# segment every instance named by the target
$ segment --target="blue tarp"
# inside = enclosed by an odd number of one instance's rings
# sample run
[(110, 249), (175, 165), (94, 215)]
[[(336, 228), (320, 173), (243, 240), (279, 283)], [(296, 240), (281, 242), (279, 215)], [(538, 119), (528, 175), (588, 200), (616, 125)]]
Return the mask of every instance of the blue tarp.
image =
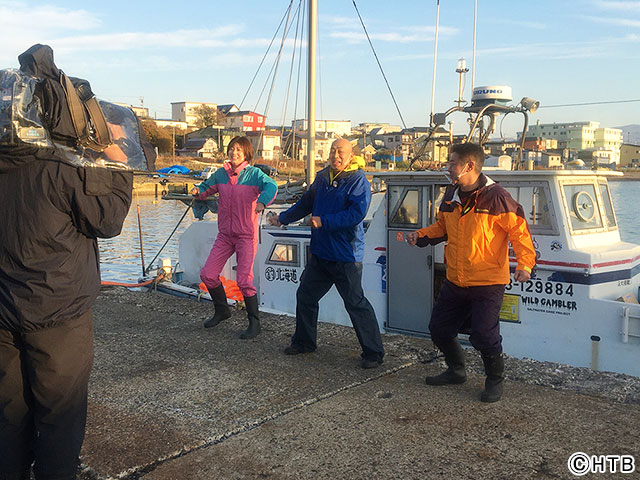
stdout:
[(389, 162), (396, 162), (403, 161), (403, 157), (401, 156), (396, 156), (389, 154), (375, 153), (377, 154), (373, 154), (372, 159), (377, 160)]
[(160, 173), (171, 174), (183, 174), (185, 175), (190, 173), (190, 169), (180, 165), (174, 165), (170, 167), (166, 167), (158, 170), (156, 171)]

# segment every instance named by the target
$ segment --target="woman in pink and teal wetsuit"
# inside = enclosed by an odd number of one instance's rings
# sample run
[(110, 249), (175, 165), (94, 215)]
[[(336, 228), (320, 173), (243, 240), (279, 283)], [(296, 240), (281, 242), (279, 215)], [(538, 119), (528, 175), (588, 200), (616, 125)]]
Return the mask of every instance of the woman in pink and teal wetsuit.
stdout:
[(253, 266), (258, 240), (258, 215), (274, 200), (277, 190), (277, 183), (258, 168), (250, 165), (253, 157), (253, 147), (246, 137), (237, 136), (232, 139), (227, 148), (228, 160), (206, 180), (192, 189), (191, 193), (199, 200), (203, 200), (212, 195), (218, 193), (218, 234), (208, 258), (200, 273), (201, 278), (210, 293), (215, 309), (215, 315), (204, 323), (205, 328), (213, 327), (231, 316), (225, 292), (219, 276), (228, 259), (235, 252), (237, 261), (236, 282), (244, 297), (249, 323), (248, 329), (239, 336), (244, 339), (254, 338), (261, 332), (258, 309), (257, 292), (253, 284)]

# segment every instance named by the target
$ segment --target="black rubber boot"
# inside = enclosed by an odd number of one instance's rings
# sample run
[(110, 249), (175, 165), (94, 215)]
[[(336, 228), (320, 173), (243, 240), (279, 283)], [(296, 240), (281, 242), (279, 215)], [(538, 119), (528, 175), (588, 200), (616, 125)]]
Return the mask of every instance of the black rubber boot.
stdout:
[(215, 310), (214, 316), (204, 322), (204, 327), (209, 328), (214, 327), (224, 320), (230, 318), (231, 312), (227, 302), (226, 294), (223, 285), (221, 284), (217, 287), (209, 291)]
[(504, 370), (504, 359), (502, 353), (494, 355), (486, 355), (482, 354), (482, 359), (484, 364), (486, 377), (485, 384), (485, 388), (481, 395), (481, 401), (489, 403), (500, 401), (503, 392)]
[(448, 367), (446, 371), (436, 376), (427, 376), (425, 380), (428, 385), (438, 386), (450, 384), (461, 384), (466, 381), (465, 360), (464, 351), (456, 338), (452, 342), (444, 346), (439, 346), (445, 357), (445, 361)]
[(250, 339), (256, 337), (261, 331), (259, 316), (258, 304), (257, 295), (252, 295), (254, 296), (244, 298), (246, 307), (249, 324), (248, 328), (240, 334), (240, 339)]

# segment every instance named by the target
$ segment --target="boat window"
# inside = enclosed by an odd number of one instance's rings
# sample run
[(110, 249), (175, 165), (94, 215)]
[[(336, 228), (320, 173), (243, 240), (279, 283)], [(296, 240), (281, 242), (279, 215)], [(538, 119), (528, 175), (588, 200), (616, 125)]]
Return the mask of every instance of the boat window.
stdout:
[(297, 243), (285, 242), (275, 242), (271, 250), (270, 254), (266, 263), (270, 264), (299, 266), (299, 246)]
[(431, 205), (429, 223), (430, 224), (434, 223), (437, 219), (438, 211), (444, 197), (445, 192), (447, 188), (447, 185), (435, 185), (434, 188), (434, 201)]
[(500, 183), (523, 208), (524, 212), (532, 234), (547, 235), (558, 233), (555, 213), (553, 208), (553, 204), (547, 182), (533, 182), (517, 186), (506, 183)]
[(582, 230), (599, 228), (603, 228), (603, 222), (597, 201), (596, 189), (594, 184), (565, 184), (563, 187), (565, 206), (569, 214), (570, 224), (572, 230)]
[(606, 221), (607, 221), (607, 226), (610, 228), (616, 227), (617, 224), (612, 204), (611, 197), (609, 191), (608, 184), (604, 183), (599, 183), (600, 193), (603, 202)]
[(412, 226), (414, 227), (419, 226), (420, 218), (420, 211), (421, 189), (398, 186), (394, 186), (389, 188), (389, 202), (391, 214), (389, 218), (389, 222), (390, 226)]

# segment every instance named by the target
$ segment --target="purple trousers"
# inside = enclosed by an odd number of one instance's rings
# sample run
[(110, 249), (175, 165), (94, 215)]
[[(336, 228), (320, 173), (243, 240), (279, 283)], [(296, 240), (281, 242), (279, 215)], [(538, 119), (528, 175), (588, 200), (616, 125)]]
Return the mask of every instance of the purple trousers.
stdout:
[(218, 287), (221, 283), (219, 276), (228, 260), (235, 252), (237, 261), (236, 282), (244, 297), (250, 297), (256, 295), (257, 291), (253, 284), (253, 268), (254, 260), (257, 250), (257, 239), (249, 236), (239, 236), (229, 235), (219, 232), (207, 260), (200, 272), (200, 277), (210, 291)]
[(461, 326), (470, 320), (471, 330), (470, 341), (475, 349), (486, 355), (494, 355), (502, 352), (502, 338), (500, 334), (499, 319), (499, 314), (502, 304), (505, 285), (492, 285), (468, 287), (460, 287), (446, 279), (442, 286), (431, 316), (429, 327), (432, 340), (438, 347), (448, 345), (457, 336)]

